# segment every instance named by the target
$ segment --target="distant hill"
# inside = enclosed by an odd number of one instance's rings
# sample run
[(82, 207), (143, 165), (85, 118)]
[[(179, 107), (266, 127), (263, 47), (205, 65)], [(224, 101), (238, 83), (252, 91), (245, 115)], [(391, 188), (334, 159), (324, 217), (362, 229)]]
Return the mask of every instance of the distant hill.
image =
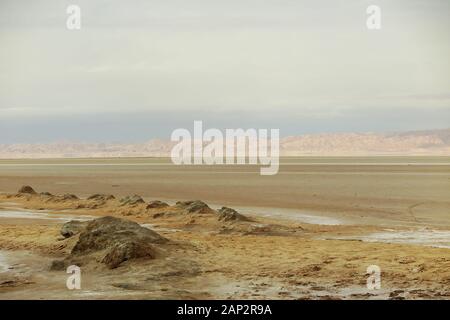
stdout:
[[(319, 155), (328, 156), (367, 155), (443, 155), (450, 156), (450, 128), (441, 130), (435, 130), (383, 133), (334, 133), (312, 134), (283, 137), (280, 142), (280, 151), (283, 156)], [(170, 156), (170, 151), (174, 143), (167, 140), (153, 139), (144, 143), (85, 143), (63, 142), (43, 144), (0, 144), (0, 158), (6, 159), (11, 158), (64, 158), (87, 157), (141, 157), (150, 156), (159, 157)]]
[(153, 139), (145, 143), (132, 143), (128, 144), (122, 143), (87, 143), (59, 142), (44, 144), (18, 144), (0, 145), (0, 158), (69, 158), (92, 157), (140, 157), (151, 156), (160, 157), (169, 156), (173, 143), (157, 139)]
[(387, 155), (450, 155), (450, 129), (442, 130), (412, 131), (407, 132), (385, 133), (332, 133), (295, 136), (283, 138), (281, 142), (281, 153), (284, 155)]

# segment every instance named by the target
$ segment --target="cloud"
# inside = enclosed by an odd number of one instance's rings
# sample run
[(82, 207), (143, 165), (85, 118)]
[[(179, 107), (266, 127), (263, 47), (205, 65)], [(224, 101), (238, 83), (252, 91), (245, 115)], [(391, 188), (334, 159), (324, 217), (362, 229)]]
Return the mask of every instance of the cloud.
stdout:
[[(82, 30), (69, 32), (65, 26), (67, 1), (38, 0), (31, 2), (5, 0), (0, 3), (0, 117), (16, 123), (33, 118), (66, 120), (73, 116), (96, 118), (100, 113), (106, 118), (120, 116), (124, 126), (134, 126), (133, 114), (166, 114), (168, 124), (181, 122), (192, 114), (211, 117), (234, 119), (234, 114), (244, 114), (265, 123), (268, 118), (277, 119), (290, 128), (295, 120), (314, 119), (316, 128), (310, 126), (310, 130), (326, 130), (330, 127), (341, 127), (345, 121), (354, 121), (349, 115), (356, 112), (361, 118), (368, 119), (374, 109), (378, 111), (380, 130), (395, 112), (404, 114), (411, 109), (422, 111), (411, 113), (418, 118), (408, 123), (419, 123), (421, 115), (432, 110), (436, 113), (435, 121), (448, 119), (450, 76), (450, 45), (448, 41), (450, 26), (447, 14), (450, 5), (448, 1), (379, 1), (383, 14), (383, 28), (378, 32), (369, 32), (365, 26), (365, 9), (370, 1), (275, 1), (233, 0), (227, 1), (179, 0), (157, 1), (134, 1), (132, 5), (124, 1), (77, 1), (82, 10)], [(104, 123), (99, 124), (97, 130), (113, 130)], [(91, 131), (94, 139), (101, 135)]]

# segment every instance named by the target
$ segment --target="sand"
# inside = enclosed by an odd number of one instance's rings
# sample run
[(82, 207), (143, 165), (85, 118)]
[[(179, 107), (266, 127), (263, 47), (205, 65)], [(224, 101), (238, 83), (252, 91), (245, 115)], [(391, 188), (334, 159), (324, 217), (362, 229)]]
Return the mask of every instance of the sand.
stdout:
[(173, 166), (169, 159), (154, 158), (120, 159), (6, 160), (0, 160), (0, 192), (13, 192), (26, 183), (38, 189), (54, 193), (74, 193), (83, 197), (98, 192), (120, 195), (138, 194), (147, 198), (173, 201), (180, 200), (201, 199), (211, 204), (222, 205), (296, 209), (323, 215), (331, 215), (341, 218), (359, 219), (358, 223), (366, 221), (371, 224), (388, 220), (393, 223), (419, 222), (450, 225), (450, 201), (448, 195), (450, 188), (450, 157), (376, 157), (354, 158), (306, 158), (281, 158), (280, 173), (274, 176), (259, 176), (259, 166)]
[[(254, 170), (246, 167), (219, 168), (215, 167), (175, 167), (164, 165), (142, 165), (143, 159), (94, 160), (95, 166), (88, 166), (93, 160), (54, 160), (52, 166), (46, 161), (11, 161), (0, 167), (0, 191), (13, 193), (23, 184), (32, 185), (38, 192), (47, 191), (57, 194), (69, 192), (84, 197), (96, 193), (112, 193), (117, 196), (138, 193), (146, 200), (170, 200), (203, 199), (214, 208), (222, 205), (235, 205), (241, 213), (253, 219), (252, 225), (274, 226), (275, 232), (245, 233), (247, 225), (223, 224), (213, 217), (203, 217), (170, 215), (154, 218), (157, 209), (145, 210), (145, 204), (130, 208), (120, 206), (117, 199), (95, 209), (84, 208), (76, 209), (82, 200), (60, 202), (46, 201), (39, 197), (15, 197), (0, 195), (0, 260), (0, 299), (110, 299), (161, 299), (273, 298), (281, 299), (448, 299), (450, 295), (450, 250), (445, 245), (450, 230), (449, 209), (450, 172), (444, 162), (449, 159), (326, 159), (327, 165), (305, 164), (303, 160), (287, 159), (292, 165), (283, 166), (279, 176), (264, 178), (248, 172)], [(130, 261), (111, 271), (100, 266), (86, 266), (83, 270), (82, 290), (68, 290), (64, 285), (68, 275), (63, 271), (49, 271), (50, 261), (67, 256), (77, 239), (61, 239), (59, 232), (62, 223), (72, 218), (89, 219), (104, 215), (112, 215), (135, 221), (158, 232), (174, 243), (165, 259)], [(367, 266), (376, 264), (382, 269), (382, 289), (367, 290)], [(423, 237), (425, 241), (407, 241)], [(72, 167), (71, 162), (85, 165)], [(370, 164), (378, 161), (385, 164)], [(348, 163), (367, 163), (342, 165)]]

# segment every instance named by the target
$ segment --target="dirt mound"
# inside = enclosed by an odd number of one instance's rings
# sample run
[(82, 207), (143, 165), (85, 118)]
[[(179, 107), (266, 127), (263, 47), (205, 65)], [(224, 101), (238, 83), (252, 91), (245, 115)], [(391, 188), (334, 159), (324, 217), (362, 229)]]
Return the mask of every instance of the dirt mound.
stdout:
[(83, 264), (86, 261), (91, 260), (93, 255), (110, 268), (115, 268), (125, 261), (138, 258), (155, 258), (158, 249), (153, 245), (166, 243), (168, 240), (152, 230), (145, 228), (134, 222), (109, 216), (107, 216), (87, 222), (85, 226), (75, 222), (65, 224), (60, 232), (65, 236), (69, 234), (81, 231), (78, 241), (73, 248), (69, 257), (63, 261), (55, 261), (52, 265), (52, 269), (59, 269), (71, 263)]
[(77, 196), (73, 194), (65, 194), (60, 198), (65, 201), (70, 201), (79, 200), (78, 196)]
[(128, 242), (124, 243), (116, 243), (113, 247), (109, 248), (106, 254), (102, 260), (102, 263), (106, 264), (110, 269), (117, 268), (122, 262), (130, 260), (144, 257), (149, 259), (153, 259), (156, 257), (156, 253), (155, 248), (147, 243), (141, 242)]
[(63, 225), (60, 231), (61, 235), (66, 238), (68, 238), (83, 231), (86, 227), (88, 223), (88, 222), (81, 221), (77, 221), (73, 220), (68, 222)]
[(26, 185), (25, 185), (21, 187), (18, 191), (19, 194), (37, 194), (35, 190), (30, 186)]
[(145, 203), (145, 201), (138, 195), (134, 195), (132, 196), (127, 196), (123, 198), (120, 200), (121, 206), (129, 205), (133, 206), (134, 205)]
[(73, 194), (63, 194), (65, 195), (49, 196), (51, 198), (48, 200), (51, 200), (55, 202), (75, 201), (79, 200), (79, 198), (75, 195)]
[(116, 199), (115, 198), (115, 196), (110, 194), (95, 194), (88, 197), (87, 200), (105, 201)]
[(131, 241), (154, 243), (164, 243), (168, 240), (161, 236), (157, 233), (149, 229), (142, 227), (138, 223), (131, 221), (110, 216), (99, 218), (89, 222), (84, 231), (80, 234), (80, 238), (72, 251), (73, 254), (82, 254), (94, 251), (106, 249), (118, 243), (123, 243)]
[(76, 195), (72, 194), (65, 194), (63, 195), (42, 195), (42, 199), (43, 197), (46, 202), (62, 203), (60, 202), (71, 202), (80, 200)]
[(243, 233), (245, 235), (255, 235), (278, 236), (286, 236), (298, 234), (303, 234), (304, 230), (302, 227), (298, 226), (293, 228), (281, 225), (256, 223), (257, 224), (250, 224), (247, 228)]
[(166, 203), (158, 200), (153, 200), (155, 201), (150, 201), (147, 206), (146, 209), (161, 208), (165, 208), (170, 206)]
[(239, 213), (235, 210), (231, 208), (226, 207), (222, 207), (222, 208), (218, 210), (219, 217), (219, 221), (248, 221), (249, 219), (243, 215)]
[(214, 212), (207, 204), (202, 201), (198, 200), (193, 200), (195, 201), (180, 201), (176, 202), (176, 207), (182, 209), (188, 213), (199, 213), (201, 214), (212, 213)]

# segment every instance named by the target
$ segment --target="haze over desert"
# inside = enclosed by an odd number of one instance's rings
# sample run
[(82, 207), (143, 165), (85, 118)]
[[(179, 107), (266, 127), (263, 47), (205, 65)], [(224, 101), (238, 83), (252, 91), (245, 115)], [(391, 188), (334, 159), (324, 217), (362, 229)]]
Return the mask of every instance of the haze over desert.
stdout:
[[(404, 155), (445, 156), (450, 154), (450, 129), (443, 129), (439, 130), (430, 130), (382, 133), (359, 132), (310, 134), (282, 137), (280, 141), (280, 155), (285, 156), (344, 156), (395, 155), (400, 156)], [(176, 143), (166, 139), (152, 139), (147, 142), (137, 143), (114, 143), (58, 142), (34, 144), (0, 144), (0, 158), (8, 159), (33, 158), (46, 158), (121, 157), (169, 157), (172, 148)]]

